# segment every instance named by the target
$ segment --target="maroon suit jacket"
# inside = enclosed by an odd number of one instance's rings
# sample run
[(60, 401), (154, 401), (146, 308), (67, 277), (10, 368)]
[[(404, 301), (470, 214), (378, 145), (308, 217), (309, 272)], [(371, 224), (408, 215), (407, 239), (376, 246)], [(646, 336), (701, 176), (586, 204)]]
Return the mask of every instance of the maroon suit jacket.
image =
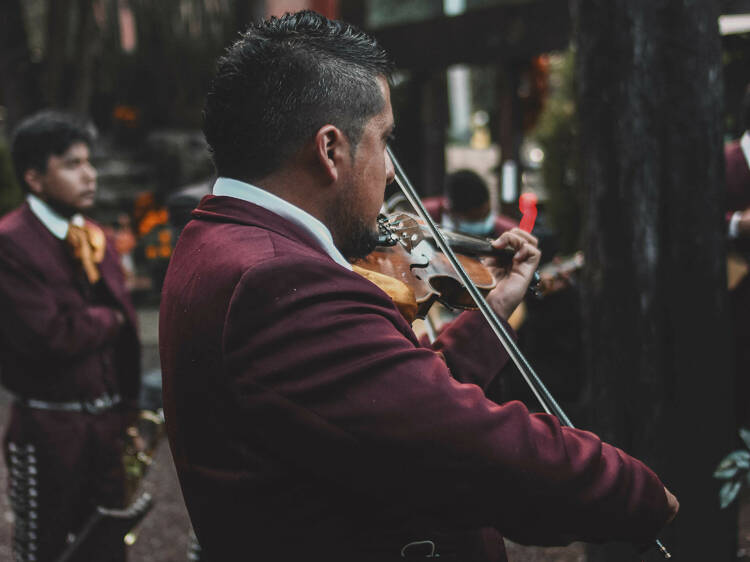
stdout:
[(564, 428), (550, 415), (531, 415), (519, 401), (497, 406), (482, 393), (508, 360), (477, 312), (464, 313), (440, 336), (433, 350), (422, 347), (387, 295), (369, 281), (333, 262), (301, 228), (258, 206), (234, 198), (206, 196), (178, 241), (165, 281), (160, 317), (160, 344), (168, 435), (187, 506), (201, 545), (209, 560), (395, 560), (405, 542), (448, 535), (465, 560), (506, 560), (498, 530), (518, 541), (545, 544), (619, 539), (646, 543), (666, 521), (667, 506), (662, 484), (643, 464), (585, 431)]
[[(117, 255), (109, 244), (104, 260), (99, 266), (109, 306), (94, 305), (87, 296), (80, 270), (65, 242), (55, 238), (25, 204), (0, 219), (0, 359), (0, 374), (3, 385), (18, 396), (51, 401), (87, 401), (108, 393), (119, 392), (124, 399), (134, 406), (138, 395), (140, 376), (140, 352), (136, 329), (135, 313), (125, 286)], [(119, 328), (113, 308), (120, 308), (128, 320), (124, 326)], [(103, 361), (112, 363), (103, 368)]]
[(733, 212), (750, 207), (750, 169), (741, 148), (739, 140), (725, 144), (725, 173), (727, 189), (727, 207), (730, 217)]

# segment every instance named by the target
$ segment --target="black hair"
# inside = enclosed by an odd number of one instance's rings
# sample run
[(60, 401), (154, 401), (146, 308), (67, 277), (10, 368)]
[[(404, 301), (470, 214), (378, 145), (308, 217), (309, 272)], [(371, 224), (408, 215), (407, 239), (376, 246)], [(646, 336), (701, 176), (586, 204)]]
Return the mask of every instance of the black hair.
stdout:
[(742, 126), (742, 131), (750, 131), (750, 83), (746, 88), (742, 102), (741, 109), (741, 113), (740, 122)]
[(11, 142), (11, 154), (15, 172), (20, 184), (28, 191), (28, 187), (23, 176), (27, 170), (34, 169), (42, 173), (46, 172), (49, 156), (60, 156), (74, 144), (80, 142), (90, 146), (94, 139), (93, 129), (82, 120), (69, 114), (51, 110), (45, 110), (36, 113), (22, 120), (14, 131)]
[(484, 180), (476, 173), (467, 169), (462, 169), (448, 175), (446, 179), (446, 188), (445, 193), (450, 203), (450, 207), (453, 212), (462, 213), (480, 206), (489, 200), (489, 190)]
[(248, 180), (259, 179), (276, 170), (324, 125), (330, 123), (341, 129), (355, 150), (367, 120), (381, 111), (385, 103), (377, 82), (377, 77), (391, 78), (392, 65), (387, 55), (374, 39), (350, 24), (328, 19), (312, 11), (302, 11), (252, 24), (218, 61), (217, 72), (207, 96), (204, 112), (204, 131), (218, 174)]

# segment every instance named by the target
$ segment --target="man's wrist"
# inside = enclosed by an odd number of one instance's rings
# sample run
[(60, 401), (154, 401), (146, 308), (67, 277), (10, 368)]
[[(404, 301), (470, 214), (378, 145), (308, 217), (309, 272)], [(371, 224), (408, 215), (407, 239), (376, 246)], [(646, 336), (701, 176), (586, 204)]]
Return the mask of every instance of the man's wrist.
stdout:
[(495, 299), (489, 303), (491, 307), (497, 316), (506, 321), (508, 320), (512, 313), (515, 309), (517, 305), (512, 306), (501, 297)]

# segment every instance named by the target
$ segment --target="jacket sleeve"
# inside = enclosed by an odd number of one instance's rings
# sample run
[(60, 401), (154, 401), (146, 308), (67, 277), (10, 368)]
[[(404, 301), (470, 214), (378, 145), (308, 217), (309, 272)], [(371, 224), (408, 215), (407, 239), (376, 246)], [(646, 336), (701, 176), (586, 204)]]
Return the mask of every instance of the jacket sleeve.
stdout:
[[(558, 545), (572, 540), (648, 542), (666, 522), (668, 508), (662, 484), (653, 472), (640, 462), (588, 432), (562, 427), (553, 416), (531, 415), (519, 401), (500, 406), (486, 399), (478, 385), (459, 383), (435, 352), (420, 347), (385, 295), (341, 267), (303, 260), (272, 259), (246, 272), (235, 290), (226, 319), (224, 341), (226, 381), (246, 416), (244, 427), (279, 457), (332, 485), (345, 487), (376, 505), (399, 506), (399, 513), (454, 529), (491, 525), (516, 541)], [(499, 355), (472, 349), (472, 363), (492, 365)], [(461, 362), (448, 360), (458, 370)]]
[[(486, 392), (492, 382), (509, 361), (509, 357), (503, 346), (479, 311), (468, 311), (462, 313), (445, 327), (431, 346), (433, 350), (442, 354), (451, 373), (458, 381), (477, 385)], [(515, 340), (516, 334), (507, 322), (501, 320), (509, 335)]]
[(0, 248), (0, 308), (4, 311), (0, 317), (0, 332), (13, 348), (22, 353), (38, 357), (71, 358), (88, 353), (113, 340), (117, 335), (119, 327), (116, 315), (112, 308), (101, 306), (86, 306), (64, 309), (54, 295), (55, 288), (47, 285), (40, 275), (21, 262), (4, 249)]

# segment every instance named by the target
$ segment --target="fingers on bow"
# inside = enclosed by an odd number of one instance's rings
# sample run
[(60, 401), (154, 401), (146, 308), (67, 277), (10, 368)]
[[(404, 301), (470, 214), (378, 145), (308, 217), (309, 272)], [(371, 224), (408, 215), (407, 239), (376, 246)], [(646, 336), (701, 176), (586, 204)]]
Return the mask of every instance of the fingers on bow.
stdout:
[(518, 228), (513, 229), (505, 232), (497, 239), (492, 243), (494, 247), (500, 249), (505, 248), (509, 248), (516, 251), (514, 258), (514, 262), (522, 262), (530, 259), (537, 258), (541, 255), (538, 246), (538, 239), (532, 235)]

